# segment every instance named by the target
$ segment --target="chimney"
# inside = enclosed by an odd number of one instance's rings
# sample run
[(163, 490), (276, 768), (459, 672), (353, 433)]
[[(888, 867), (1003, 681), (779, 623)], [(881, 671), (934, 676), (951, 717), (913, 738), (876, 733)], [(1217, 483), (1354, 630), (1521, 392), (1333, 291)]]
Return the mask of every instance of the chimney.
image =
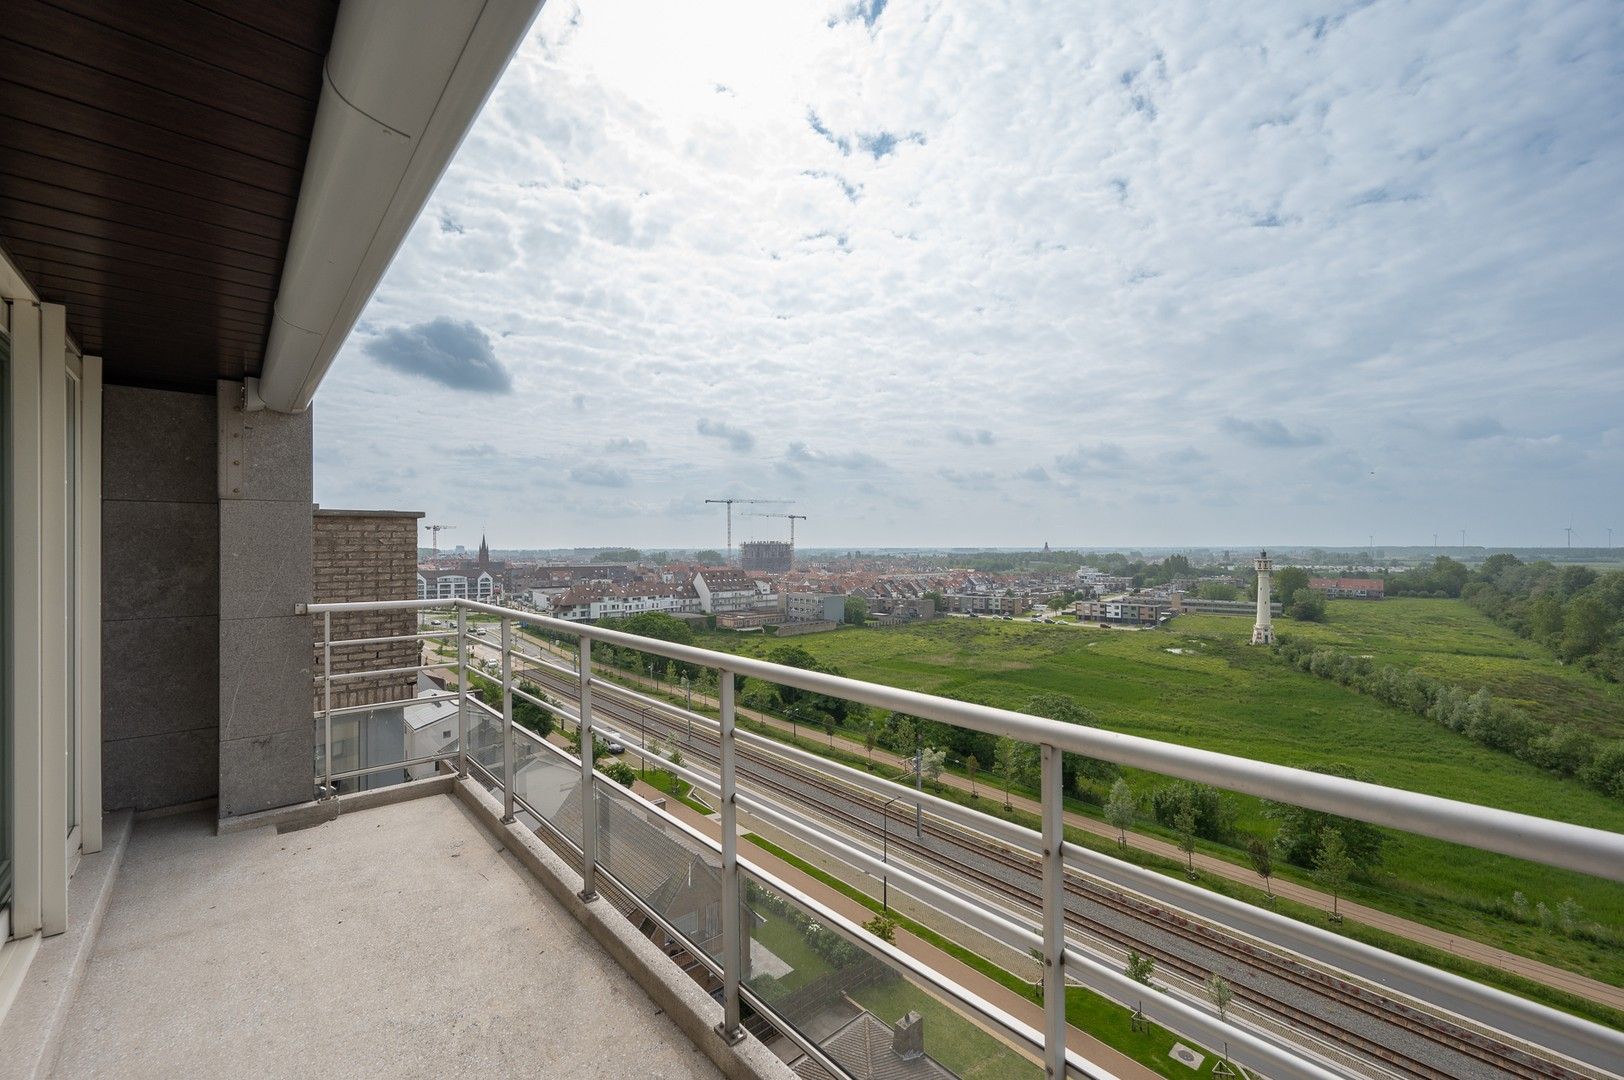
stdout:
[(923, 1018), (917, 1011), (910, 1011), (894, 1025), (893, 1049), (898, 1058), (905, 1061), (915, 1060), (924, 1056), (924, 1047)]

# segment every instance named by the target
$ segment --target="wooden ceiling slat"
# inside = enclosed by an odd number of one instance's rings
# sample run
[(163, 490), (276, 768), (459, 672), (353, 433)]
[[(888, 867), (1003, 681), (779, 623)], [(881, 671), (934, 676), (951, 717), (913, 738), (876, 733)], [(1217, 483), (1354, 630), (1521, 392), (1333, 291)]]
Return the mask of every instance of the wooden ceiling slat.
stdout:
[[(256, 255), (120, 221), (89, 217), (53, 206), (46, 206), (0, 197), (0, 218), (27, 219), (40, 226), (78, 235), (91, 242), (112, 241), (128, 246), (182, 255), (199, 264), (234, 268), (260, 273), (273, 280), (280, 269), (280, 260), (273, 256)], [(88, 246), (71, 243), (65, 246)]]
[(12, 250), (12, 237), (63, 247), (101, 256), (113, 263), (127, 263), (162, 271), (202, 272), (247, 285), (259, 286), (274, 296), (275, 279), (261, 271), (247, 270), (218, 264), (203, 266), (196, 259), (169, 251), (128, 244), (115, 240), (102, 240), (20, 219), (0, 220), (0, 244)]
[(179, 236), (214, 247), (256, 255), (279, 265), (284, 246), (279, 239), (260, 237), (183, 216), (110, 201), (75, 191), (0, 174), (0, 205), (12, 200), (20, 204), (48, 205), (84, 218), (137, 227), (155, 232)]
[(227, 180), (214, 175), (137, 154), (38, 124), (26, 117), (0, 124), (0, 153), (8, 157), (14, 149), (51, 159), (69, 162), (115, 176), (122, 176), (163, 189), (186, 191), (222, 204), (289, 221), (296, 201), (296, 191), (277, 191)]
[(332, 33), (337, 6), (330, 0), (282, 0), (278, 3), (246, 4), (238, 0), (191, 0), (193, 5), (235, 19), (260, 31), (280, 38), (320, 57), (325, 55)]
[[(244, 348), (257, 348), (263, 337), (263, 329), (252, 330), (221, 323), (207, 313), (202, 318), (179, 320), (169, 315), (136, 307), (111, 309), (85, 304), (77, 309), (78, 317), (86, 323), (95, 323), (107, 330), (118, 328), (125, 332), (148, 332), (178, 340), (214, 340)], [(70, 322), (76, 309), (69, 307)]]
[(216, 327), (240, 335), (247, 341), (257, 340), (269, 326), (268, 313), (256, 316), (210, 304), (175, 302), (166, 298), (150, 298), (122, 290), (111, 292), (92, 290), (87, 291), (60, 284), (54, 286), (42, 278), (36, 286), (43, 300), (61, 304), (86, 317), (97, 314), (124, 313), (116, 316), (123, 319), (131, 314), (158, 317), (167, 322)]
[(93, 143), (114, 147), (196, 172), (205, 173), (237, 183), (277, 191), (296, 189), (302, 166), (289, 167), (239, 153), (224, 146), (122, 117), (115, 113), (44, 93), (21, 84), (0, 79), (0, 113), (22, 120), (33, 119), (37, 124), (72, 134)]
[(303, 97), (311, 92), (305, 73), (309, 62), (309, 53), (283, 40), (216, 13), (179, 0), (144, 0), (139, 4), (108, 3), (103, 0), (49, 0), (55, 6), (115, 31), (173, 52)]
[(169, 289), (138, 277), (126, 276), (114, 277), (78, 267), (55, 265), (51, 271), (30, 280), (42, 294), (58, 292), (79, 292), (105, 297), (127, 295), (153, 302), (184, 306), (200, 306), (211, 305), (251, 320), (268, 318), (274, 305), (262, 299), (249, 299), (216, 289), (211, 294)]
[[(112, 30), (38, 0), (11, 0), (7, 6), (7, 64), (53, 64), (58, 57), (70, 57), (88, 66), (104, 68), (167, 93), (217, 107), (297, 136), (307, 133), (313, 117), (320, 83), (320, 63), (314, 64), (315, 78), (310, 96), (292, 93), (261, 82), (248, 80), (222, 68), (160, 49), (139, 39)], [(127, 6), (140, 10), (144, 3), (128, 0)]]
[(236, 115), (212, 105), (200, 103), (159, 90), (104, 69), (89, 67), (70, 58), (53, 58), (50, 64), (7, 64), (5, 78), (39, 91), (107, 110), (122, 117), (142, 119), (179, 134), (202, 137), (227, 148), (295, 170), (302, 168), (306, 142), (296, 135)]
[(167, 190), (119, 176), (10, 148), (0, 160), (0, 177), (47, 185), (108, 202), (181, 216), (246, 234), (280, 242), (285, 240), (288, 231), (286, 219), (270, 215), (254, 213), (201, 198), (188, 192)]
[(86, 350), (103, 357), (108, 382), (211, 392), (215, 379), (259, 374), (317, 106), (338, 0), (279, 0), (274, 4), (216, 0), (6, 0), (0, 66), (0, 243), (45, 299), (66, 305), (70, 331)]
[(46, 269), (30, 274), (30, 278), (52, 272), (72, 278), (84, 278), (94, 275), (106, 280), (126, 280), (133, 278), (173, 295), (207, 300), (215, 297), (226, 296), (271, 304), (273, 299), (264, 283), (250, 285), (228, 280), (219, 275), (164, 268), (153, 268), (132, 259), (115, 259), (99, 253), (66, 248), (13, 235), (5, 240), (5, 247), (20, 262)]

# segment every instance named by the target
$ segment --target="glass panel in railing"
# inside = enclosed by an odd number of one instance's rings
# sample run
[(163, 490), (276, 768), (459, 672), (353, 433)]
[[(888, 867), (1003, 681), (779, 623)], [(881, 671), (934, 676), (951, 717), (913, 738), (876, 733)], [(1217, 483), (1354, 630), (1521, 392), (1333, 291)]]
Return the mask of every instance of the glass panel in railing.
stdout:
[[(1043, 1069), (1030, 1054), (991, 1033), (991, 1023), (924, 989), (896, 967), (858, 945), (842, 931), (824, 923), (801, 903), (746, 873), (744, 924), (749, 939), (744, 984), (769, 1007), (777, 1023), (787, 1025), (853, 1076), (981, 1077), (1020, 1080), (1042, 1077)], [(795, 1068), (802, 1068), (804, 1052), (786, 1044), (773, 1048)], [(826, 1073), (806, 1061), (802, 1075), (822, 1076)]]
[[(515, 729), (515, 794), (519, 800), (573, 845), (579, 848), (582, 832), (579, 806), (581, 773), (578, 762), (545, 746), (521, 729)], [(494, 773), (501, 777), (500, 757)]]
[[(332, 771), (334, 794), (368, 790), (434, 775), (437, 766), (432, 760), (408, 766), (405, 762), (454, 752), (458, 736), (456, 702), (439, 700), (406, 699), (333, 714), (331, 718)], [(325, 774), (326, 723), (319, 714), (314, 721), (313, 771), (318, 779)], [(344, 776), (366, 770), (362, 775)]]
[[(720, 854), (685, 833), (660, 813), (635, 801), (614, 781), (600, 778), (597, 787), (599, 865), (680, 936), (681, 943), (720, 962), (722, 925)], [(662, 945), (672, 945), (652, 925), (644, 929)]]

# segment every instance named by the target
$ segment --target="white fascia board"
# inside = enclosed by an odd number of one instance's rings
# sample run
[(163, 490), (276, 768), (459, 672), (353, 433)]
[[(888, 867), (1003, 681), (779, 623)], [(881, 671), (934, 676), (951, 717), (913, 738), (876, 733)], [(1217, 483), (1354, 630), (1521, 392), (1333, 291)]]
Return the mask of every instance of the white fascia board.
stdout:
[(542, 0), (344, 0), (324, 70), (324, 82), (257, 392), (267, 408), (290, 413), (307, 408), (318, 386), (541, 7)]

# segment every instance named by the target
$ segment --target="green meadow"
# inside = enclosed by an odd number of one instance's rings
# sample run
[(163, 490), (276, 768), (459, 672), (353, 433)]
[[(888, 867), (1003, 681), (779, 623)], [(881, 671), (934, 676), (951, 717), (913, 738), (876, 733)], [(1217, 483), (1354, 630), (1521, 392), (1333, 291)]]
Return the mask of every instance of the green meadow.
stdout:
[[(859, 628), (795, 637), (791, 642), (853, 677), (1018, 709), (1040, 692), (1066, 693), (1093, 711), (1102, 728), (1293, 766), (1348, 764), (1383, 784), (1624, 832), (1624, 802), (1473, 743), (1440, 726), (1279, 662), (1268, 650), (1247, 645), (1250, 620), (1219, 616), (1183, 616), (1161, 630), (1125, 631), (952, 618), (907, 627)], [(1349, 889), (1354, 899), (1624, 985), (1624, 891), (1614, 883), (1407, 834), (1392, 833), (1379, 871)], [(1391, 600), (1378, 603), (1334, 602), (1324, 626), (1283, 622), (1280, 629), (1471, 686), (1484, 685), (1559, 715), (1564, 709), (1602, 730), (1624, 734), (1624, 704), (1616, 688), (1561, 665), (1456, 600)], [(1513, 919), (1503, 910), (1518, 891), (1551, 909), (1571, 897), (1602, 930), (1599, 940)], [(777, 646), (775, 639), (715, 632), (702, 635), (700, 645), (759, 655)], [(1259, 800), (1236, 795), (1240, 848), (1248, 836), (1270, 834)], [(1152, 775), (1129, 775), (1142, 794), (1162, 781)], [(1240, 860), (1239, 852), (1204, 843), (1202, 848)]]

